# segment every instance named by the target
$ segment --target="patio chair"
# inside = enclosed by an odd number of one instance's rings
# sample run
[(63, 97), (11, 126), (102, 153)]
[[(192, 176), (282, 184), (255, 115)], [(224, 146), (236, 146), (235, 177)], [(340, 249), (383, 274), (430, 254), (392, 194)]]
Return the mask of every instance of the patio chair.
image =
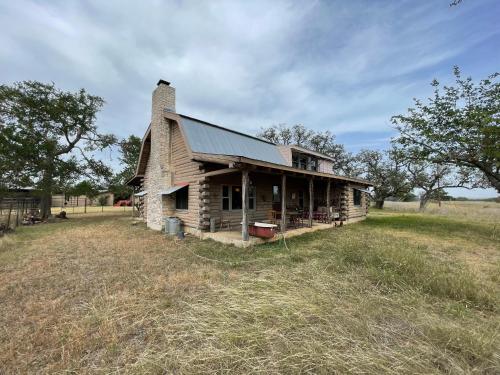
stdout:
[(280, 225), (281, 221), (278, 213), (276, 210), (270, 209), (267, 214), (267, 219), (271, 224)]
[(333, 223), (335, 227), (344, 225), (343, 224), (342, 220), (341, 222), (340, 213), (334, 207), (330, 207), (330, 219)]
[(231, 230), (231, 224), (229, 219), (225, 218), (224, 217), (222, 213), (221, 212), (220, 219), (220, 225), (219, 229), (221, 230), (225, 227), (229, 230)]

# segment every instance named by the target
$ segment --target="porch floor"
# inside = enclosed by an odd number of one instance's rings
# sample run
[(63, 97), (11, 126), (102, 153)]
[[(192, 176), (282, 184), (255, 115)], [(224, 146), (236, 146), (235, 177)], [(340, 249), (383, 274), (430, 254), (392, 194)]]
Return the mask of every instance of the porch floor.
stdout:
[[(241, 230), (236, 230), (232, 231), (220, 231), (212, 233), (210, 232), (205, 232), (201, 233), (201, 239), (211, 239), (226, 244), (231, 244), (238, 247), (245, 247), (277, 241), (281, 238), (281, 233), (277, 233), (272, 239), (266, 239), (250, 236), (249, 241), (243, 241)], [(331, 228), (335, 228), (333, 224), (317, 223), (313, 223), (313, 227), (307, 227), (288, 229), (285, 234), (285, 238), (288, 238), (308, 233)]]

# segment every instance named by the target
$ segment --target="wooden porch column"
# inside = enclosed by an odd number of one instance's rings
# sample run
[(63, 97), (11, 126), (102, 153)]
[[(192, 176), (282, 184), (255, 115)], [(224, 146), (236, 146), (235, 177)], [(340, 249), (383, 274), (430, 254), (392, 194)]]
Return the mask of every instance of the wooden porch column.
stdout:
[(243, 170), (242, 173), (242, 238), (245, 242), (249, 240), (248, 224), (248, 214), (249, 192), (248, 193), (249, 186), (249, 181), (248, 170)]
[(313, 210), (314, 196), (313, 187), (314, 189), (313, 183), (313, 179), (311, 176), (309, 179), (309, 227), (312, 227), (313, 219)]
[(327, 181), (327, 192), (326, 196), (327, 204), (327, 219), (328, 223), (331, 223), (331, 214), (330, 197), (331, 181), (329, 178)]
[(282, 205), (281, 210), (281, 232), (284, 233), (286, 232), (286, 175), (282, 174), (282, 192), (281, 201)]
[(135, 189), (133, 189), (132, 194), (132, 218), (134, 218), (135, 202)]

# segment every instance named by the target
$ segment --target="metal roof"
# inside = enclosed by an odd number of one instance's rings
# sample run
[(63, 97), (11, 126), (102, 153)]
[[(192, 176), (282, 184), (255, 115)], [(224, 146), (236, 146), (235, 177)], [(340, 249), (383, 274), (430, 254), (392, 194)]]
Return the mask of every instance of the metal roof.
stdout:
[(186, 184), (175, 185), (171, 187), (166, 189), (159, 192), (160, 195), (169, 195), (183, 188), (188, 186), (189, 184), (186, 183)]
[(287, 165), (286, 161), (275, 144), (262, 140), (258, 138), (189, 117), (181, 115), (181, 124), (192, 152), (199, 153), (239, 156), (276, 164)]

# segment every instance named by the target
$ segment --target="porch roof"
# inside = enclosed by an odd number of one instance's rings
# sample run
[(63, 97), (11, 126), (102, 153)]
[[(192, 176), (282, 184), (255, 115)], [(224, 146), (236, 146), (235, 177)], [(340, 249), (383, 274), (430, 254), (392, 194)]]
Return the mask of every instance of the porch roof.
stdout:
[[(288, 166), (261, 161), (244, 157), (197, 153), (193, 153), (193, 159), (198, 161), (222, 164), (228, 165), (235, 171), (245, 164), (260, 167), (283, 172), (289, 172), (295, 175), (300, 175), (300, 174), (345, 181), (359, 184), (365, 186), (373, 186), (373, 183), (365, 179), (342, 176), (332, 174), (307, 170), (303, 170)], [(208, 172), (207, 175), (208, 175), (213, 172)]]

